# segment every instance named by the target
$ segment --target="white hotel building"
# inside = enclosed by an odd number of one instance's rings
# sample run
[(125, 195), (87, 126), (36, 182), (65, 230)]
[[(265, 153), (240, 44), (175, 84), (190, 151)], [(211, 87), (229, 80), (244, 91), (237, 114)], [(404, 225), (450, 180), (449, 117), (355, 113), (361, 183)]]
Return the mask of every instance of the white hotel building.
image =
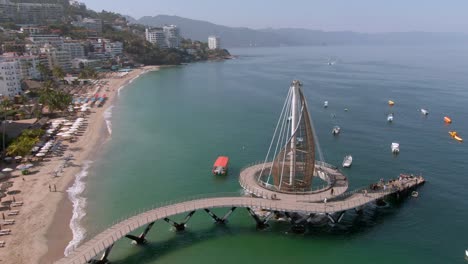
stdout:
[(221, 47), (220, 38), (217, 36), (209, 36), (208, 39), (208, 48), (211, 50), (220, 49)]
[(21, 70), (20, 65), (18, 61), (8, 61), (0, 60), (0, 95), (5, 96), (12, 97), (21, 93)]

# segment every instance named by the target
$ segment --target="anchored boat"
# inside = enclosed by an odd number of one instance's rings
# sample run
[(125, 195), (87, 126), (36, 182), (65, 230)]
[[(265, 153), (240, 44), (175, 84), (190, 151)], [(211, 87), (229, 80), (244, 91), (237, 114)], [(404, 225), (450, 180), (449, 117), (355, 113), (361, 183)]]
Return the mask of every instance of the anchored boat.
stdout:
[(389, 106), (392, 106), (396, 103), (394, 101), (390, 100), (388, 102)]
[(392, 122), (393, 120), (393, 116), (394, 118), (393, 113), (389, 113), (391, 114), (388, 114), (387, 119), (388, 122)]
[(345, 155), (342, 166), (345, 168), (347, 168), (351, 167), (353, 159), (351, 155), (347, 155), (346, 157)]
[(444, 122), (448, 124), (452, 123), (452, 121), (450, 117), (446, 116), (444, 118)]
[(392, 153), (397, 154), (399, 153), (399, 143), (393, 142), (391, 145), (391, 147)]
[(428, 115), (429, 114), (428, 110), (421, 108), (420, 111), (423, 115)]
[(327, 108), (328, 106), (328, 101), (324, 101), (324, 108)]
[(228, 168), (229, 158), (226, 156), (219, 156), (216, 160), (213, 166), (213, 170), (212, 171), (214, 175), (226, 175), (228, 170)]
[(338, 126), (334, 126), (334, 128), (332, 130), (332, 134), (334, 135), (338, 135), (340, 132), (340, 127)]

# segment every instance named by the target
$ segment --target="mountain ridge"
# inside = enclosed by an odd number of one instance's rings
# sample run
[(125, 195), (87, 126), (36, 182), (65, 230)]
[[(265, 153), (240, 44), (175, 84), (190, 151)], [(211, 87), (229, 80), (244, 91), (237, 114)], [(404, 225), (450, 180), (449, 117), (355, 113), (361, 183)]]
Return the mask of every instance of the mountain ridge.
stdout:
[(189, 38), (195, 40), (206, 41), (209, 35), (216, 35), (220, 37), (224, 47), (269, 46), (294, 46), (317, 45), (342, 45), (365, 44), (373, 45), (416, 44), (468, 43), (468, 34), (458, 33), (412, 31), (408, 32), (363, 33), (351, 31), (328, 31), (300, 28), (283, 28), (275, 29), (271, 28), (261, 29), (252, 29), (245, 27), (232, 27), (220, 25), (211, 22), (168, 15), (159, 15), (155, 16), (144, 16), (138, 19), (134, 19), (130, 17), (133, 22), (147, 26), (161, 26), (167, 24), (173, 24), (178, 26), (181, 30), (181, 35), (185, 38)]

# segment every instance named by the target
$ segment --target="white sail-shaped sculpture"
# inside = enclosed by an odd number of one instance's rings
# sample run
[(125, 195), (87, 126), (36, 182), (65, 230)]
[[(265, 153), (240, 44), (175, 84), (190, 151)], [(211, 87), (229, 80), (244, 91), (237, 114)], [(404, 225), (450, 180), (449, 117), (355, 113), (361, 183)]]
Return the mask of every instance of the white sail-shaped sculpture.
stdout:
[(315, 165), (315, 148), (313, 131), (306, 101), (301, 88), (302, 84), (298, 81), (294, 80), (290, 88), (271, 143), (267, 158), (270, 153), (274, 149), (273, 159), (271, 167), (260, 173), (260, 180), (280, 191), (289, 192), (298, 192), (309, 191), (311, 188)]

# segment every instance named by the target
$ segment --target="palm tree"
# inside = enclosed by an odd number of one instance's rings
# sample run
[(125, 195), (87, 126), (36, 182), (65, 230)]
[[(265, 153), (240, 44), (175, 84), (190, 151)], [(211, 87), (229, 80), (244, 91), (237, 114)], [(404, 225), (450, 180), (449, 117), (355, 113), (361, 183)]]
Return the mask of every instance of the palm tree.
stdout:
[(39, 101), (42, 105), (41, 112), (42, 113), (43, 108), (46, 104), (50, 114), (57, 110), (62, 111), (66, 110), (72, 101), (72, 96), (69, 94), (63, 91), (53, 89), (55, 84), (51, 81), (44, 82), (44, 84), (42, 89), (40, 93)]
[(58, 80), (60, 80), (64, 78), (65, 76), (65, 74), (62, 68), (58, 66), (56, 66), (52, 69), (52, 73), (54, 77)]
[(51, 74), (50, 69), (47, 68), (44, 64), (40, 63), (39, 63), (37, 67), (37, 68), (40, 73), (43, 80), (49, 80), (50, 74)]

